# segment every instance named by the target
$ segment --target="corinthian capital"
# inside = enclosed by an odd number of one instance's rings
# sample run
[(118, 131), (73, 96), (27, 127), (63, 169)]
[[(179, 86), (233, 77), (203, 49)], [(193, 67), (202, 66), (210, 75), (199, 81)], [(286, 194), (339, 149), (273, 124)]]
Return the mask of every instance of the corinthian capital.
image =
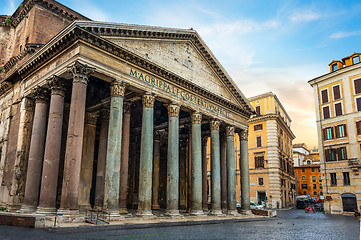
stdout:
[(126, 114), (130, 114), (131, 112), (131, 107), (132, 103), (130, 102), (124, 102), (123, 107), (125, 115)]
[(85, 124), (92, 125), (96, 125), (99, 114), (96, 112), (86, 112), (85, 120)]
[(65, 92), (64, 83), (64, 79), (58, 76), (54, 75), (49, 81), (49, 85), (51, 90), (51, 94), (54, 95), (60, 95), (64, 97), (64, 90)]
[(143, 95), (142, 99), (143, 107), (153, 108), (154, 106), (155, 96), (150, 93), (147, 93)]
[(201, 124), (202, 120), (202, 114), (199, 112), (193, 112), (191, 115), (191, 120), (192, 124)]
[(37, 86), (39, 87), (36, 87), (33, 91), (36, 102), (37, 103), (45, 103), (48, 99), (48, 90), (43, 87)]
[(226, 135), (229, 136), (233, 136), (234, 134), (235, 128), (232, 126), (227, 126), (226, 129)]
[(171, 116), (179, 116), (180, 108), (181, 107), (177, 104), (171, 104), (169, 105), (168, 106), (168, 114), (169, 118)]
[(210, 122), (210, 128), (211, 130), (215, 130), (219, 131), (220, 123), (220, 121), (216, 119), (212, 119)]
[(116, 80), (112, 82), (110, 88), (111, 96), (118, 96), (123, 97), (125, 92), (125, 84), (122, 82)]
[(248, 140), (248, 131), (246, 130), (242, 130), (239, 135), (240, 135), (240, 139), (243, 140)]
[(73, 75), (73, 82), (80, 82), (86, 84), (87, 84), (88, 80), (88, 78), (95, 70), (95, 68), (90, 67), (85, 64), (79, 63), (81, 62), (76, 61), (73, 66), (70, 66), (69, 69)]

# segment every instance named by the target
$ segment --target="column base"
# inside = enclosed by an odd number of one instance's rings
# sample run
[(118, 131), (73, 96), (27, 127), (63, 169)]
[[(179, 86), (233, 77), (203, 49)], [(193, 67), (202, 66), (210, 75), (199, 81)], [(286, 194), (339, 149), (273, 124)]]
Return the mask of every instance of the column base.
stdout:
[(165, 213), (164, 215), (170, 217), (182, 217), (182, 215), (180, 213), (178, 209), (174, 210), (167, 210), (166, 208)]
[(84, 218), (80, 217), (79, 210), (60, 209), (59, 209), (57, 212), (57, 218), (59, 223), (79, 223), (84, 221)]
[[(23, 213), (28, 214), (35, 213), (37, 209), (37, 207), (36, 206), (28, 205), (22, 205), (20, 209), (20, 212)], [(9, 210), (11, 212), (12, 212), (10, 208)], [(14, 210), (16, 211), (19, 209)]]
[(127, 208), (119, 208), (119, 213), (122, 215), (127, 215), (128, 213), (128, 212)]
[(227, 210), (227, 215), (234, 216), (241, 216), (241, 214), (239, 214), (237, 210)]
[(153, 215), (151, 210), (138, 210), (136, 214), (137, 217), (145, 218), (150, 219), (155, 219), (156, 217), (157, 216)]
[(16, 212), (20, 211), (20, 210), (22, 206), (23, 205), (17, 204), (9, 204), (11, 205), (7, 205), (7, 210), (10, 212)]
[(93, 210), (98, 211), (102, 211), (103, 209), (103, 207), (101, 206), (95, 206), (94, 205)]
[(242, 210), (244, 209), (240, 210), (240, 214), (245, 215), (253, 215), (253, 214), (251, 210)]
[(57, 209), (54, 207), (41, 207), (39, 205), (36, 211), (36, 214), (39, 215), (56, 215), (57, 213)]
[(209, 214), (209, 215), (214, 216), (225, 216), (225, 214), (221, 211), (223, 210), (211, 210)]
[(152, 209), (155, 210), (160, 210), (161, 209), (159, 204), (154, 204), (156, 205), (152, 205)]
[(197, 216), (206, 216), (203, 210), (191, 210), (190, 215)]
[(92, 208), (90, 204), (82, 204), (84, 205), (79, 205), (79, 209), (91, 210)]
[(105, 210), (104, 212), (108, 213), (107, 214), (106, 216), (108, 221), (110, 222), (115, 221), (125, 220), (124, 219), (124, 217), (120, 215), (119, 211), (113, 210)]

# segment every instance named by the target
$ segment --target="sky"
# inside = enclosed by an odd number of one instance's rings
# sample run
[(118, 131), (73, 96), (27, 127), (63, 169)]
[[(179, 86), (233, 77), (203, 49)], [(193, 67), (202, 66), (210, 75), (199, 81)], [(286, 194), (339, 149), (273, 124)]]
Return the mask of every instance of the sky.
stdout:
[[(304, 1), (292, 0), (241, 0), (237, 1), (223, 0), (178, 0), (174, 1), (148, 0), (58, 0), (63, 4), (93, 20), (122, 23), (136, 24), (189, 29), (195, 29), (247, 98), (271, 91), (276, 94), (284, 107), (292, 119), (291, 128), (296, 137), (293, 143), (305, 143), (310, 149), (318, 145), (316, 127), (316, 121), (313, 90), (307, 81), (329, 72), (329, 63), (333, 60), (339, 60), (356, 52), (360, 52), (361, 30), (361, 2), (352, 0), (344, 1), (326, 0)], [(11, 15), (22, 1), (16, 0), (0, 0), (0, 14)]]

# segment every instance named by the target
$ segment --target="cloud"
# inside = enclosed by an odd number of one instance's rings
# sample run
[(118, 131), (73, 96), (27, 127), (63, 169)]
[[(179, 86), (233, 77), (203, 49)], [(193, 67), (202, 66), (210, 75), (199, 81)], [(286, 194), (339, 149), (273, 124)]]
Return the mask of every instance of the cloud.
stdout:
[(353, 31), (351, 32), (339, 32), (333, 33), (333, 34), (329, 36), (329, 38), (334, 39), (340, 39), (349, 37), (353, 36), (357, 36), (361, 35), (361, 31)]
[(321, 15), (315, 12), (308, 10), (304, 10), (306, 11), (295, 12), (288, 18), (292, 21), (290, 22), (296, 23), (309, 22), (317, 20), (321, 18)]

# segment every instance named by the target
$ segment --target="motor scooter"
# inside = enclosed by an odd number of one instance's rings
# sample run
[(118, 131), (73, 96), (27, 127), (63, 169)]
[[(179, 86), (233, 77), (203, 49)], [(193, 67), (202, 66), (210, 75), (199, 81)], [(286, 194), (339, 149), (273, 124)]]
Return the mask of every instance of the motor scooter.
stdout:
[(305, 212), (307, 213), (311, 212), (315, 213), (315, 209), (312, 205), (310, 206), (305, 208)]

